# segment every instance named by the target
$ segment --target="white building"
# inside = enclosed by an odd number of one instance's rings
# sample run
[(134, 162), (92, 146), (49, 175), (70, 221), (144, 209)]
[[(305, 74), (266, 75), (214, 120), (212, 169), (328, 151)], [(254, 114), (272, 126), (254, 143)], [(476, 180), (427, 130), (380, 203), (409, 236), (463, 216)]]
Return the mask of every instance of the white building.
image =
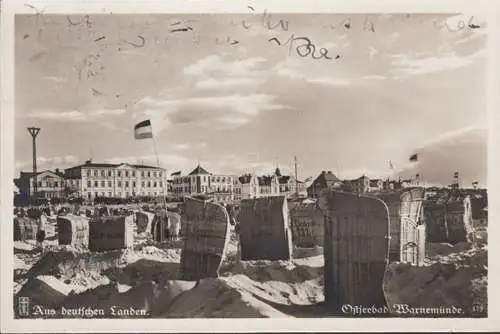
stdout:
[(140, 196), (158, 197), (167, 195), (167, 190), (166, 173), (164, 169), (157, 167), (142, 165), (136, 165), (125, 163), (118, 164), (94, 163), (88, 160), (85, 164), (66, 169), (65, 172), (66, 184), (70, 194), (87, 199), (93, 199), (97, 197), (113, 197), (126, 198)]
[(229, 202), (234, 200), (234, 185), (235, 175), (218, 174), (212, 174), (199, 165), (187, 175), (182, 175), (180, 171), (172, 174), (172, 189), (173, 195), (180, 198), (186, 196), (205, 194), (218, 202)]
[[(57, 170), (55, 172), (48, 170), (36, 173), (37, 193), (37, 197), (50, 198), (58, 198), (64, 196), (65, 188), (65, 182), (63, 174)], [(15, 185), (19, 188), (19, 193), (25, 196), (34, 196), (34, 186), (35, 178), (33, 172), (21, 172), (19, 179), (14, 180)]]

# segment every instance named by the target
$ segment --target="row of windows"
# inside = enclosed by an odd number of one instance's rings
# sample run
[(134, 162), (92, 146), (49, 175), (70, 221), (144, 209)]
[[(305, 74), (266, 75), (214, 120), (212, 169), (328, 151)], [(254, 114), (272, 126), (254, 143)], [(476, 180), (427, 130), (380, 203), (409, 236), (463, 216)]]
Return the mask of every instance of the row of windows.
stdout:
[[(114, 197), (113, 193), (111, 192), (94, 192), (94, 194), (92, 194), (92, 192), (88, 192), (87, 196), (89, 199), (94, 195), (94, 197)], [(158, 192), (146, 192), (144, 191), (140, 193), (140, 195), (145, 196), (159, 196)], [(125, 197), (126, 197), (134, 196), (139, 195), (134, 192), (124, 192)], [(122, 197), (122, 192), (118, 192), (117, 191), (116, 196), (121, 197)]]
[[(216, 183), (228, 183), (228, 184), (232, 183), (232, 179), (231, 177), (217, 176), (203, 176), (199, 178), (201, 178), (202, 182), (208, 182), (208, 181)], [(190, 177), (181, 177), (179, 178), (174, 179), (174, 184), (179, 184), (189, 182), (190, 178)], [(194, 181), (196, 177), (191, 177), (192, 180)]]
[[(91, 178), (92, 175), (96, 177), (100, 175), (101, 177), (105, 177), (106, 176), (110, 177), (113, 175), (112, 170), (107, 170), (109, 171), (103, 170), (93, 170), (93, 174), (91, 170), (87, 170), (87, 176)], [(162, 177), (163, 172), (159, 171), (147, 171), (147, 174), (145, 171), (141, 171), (141, 176), (144, 177), (147, 175), (147, 177), (151, 177), (153, 174), (153, 177)], [(135, 177), (136, 175), (136, 171), (123, 171), (117, 170), (116, 173), (118, 177), (130, 177), (128, 176)]]
[(47, 187), (54, 187), (56, 188), (63, 185), (61, 181), (61, 183), (57, 181), (52, 182), (48, 182), (38, 181), (37, 184), (38, 188)]
[[(122, 183), (122, 181), (117, 181), (117, 187), (122, 187), (122, 184), (127, 188), (131, 185), (133, 186), (131, 187), (136, 187), (136, 181), (132, 181), (131, 184), (129, 181), (125, 181)], [(163, 187), (163, 183), (162, 181), (158, 182), (154, 181), (155, 182), (148, 181), (147, 183), (147, 187), (151, 187), (152, 186), (155, 188), (159, 186), (159, 187)], [(106, 187), (106, 181), (100, 181), (100, 186), (101, 188)], [(99, 181), (94, 181), (93, 183), (93, 187), (99, 187)], [(92, 183), (91, 181), (87, 181), (87, 186), (88, 188), (92, 188)], [(112, 181), (107, 181), (107, 183), (108, 187), (112, 187)], [(146, 187), (146, 183), (147, 182), (143, 181), (141, 183), (141, 187)]]

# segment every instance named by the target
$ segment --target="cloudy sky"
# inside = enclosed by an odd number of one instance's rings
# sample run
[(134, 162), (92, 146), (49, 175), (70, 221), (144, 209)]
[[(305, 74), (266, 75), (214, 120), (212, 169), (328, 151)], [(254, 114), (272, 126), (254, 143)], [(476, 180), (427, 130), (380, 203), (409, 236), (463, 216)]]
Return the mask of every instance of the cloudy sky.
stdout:
[[(151, 118), (162, 166), (171, 171), (189, 172), (199, 162), (213, 173), (271, 172), (277, 166), (289, 171), (295, 154), (299, 162), (299, 177), (314, 176), (322, 170), (331, 170), (341, 177), (384, 176), (389, 173), (389, 160), (400, 174), (408, 177), (420, 172), (428, 183), (448, 184), (454, 171), (458, 169), (465, 184), (477, 180), (486, 184), (486, 103), (485, 92), (487, 25), (478, 18), (462, 15), (349, 15), (273, 14), (266, 22), (262, 13), (251, 15), (93, 15), (87, 18), (52, 15), (16, 17), (16, 172), (31, 169), (31, 139), (26, 126), (42, 127), (38, 140), (39, 168), (62, 168), (81, 163), (91, 157), (97, 162), (156, 163), (152, 140), (133, 140), (133, 125)], [(292, 37), (308, 37), (316, 49), (313, 57), (299, 39), (290, 44)], [(408, 158), (414, 152), (420, 152), (420, 163), (409, 167)], [(460, 29), (462, 22), (481, 26), (476, 29)], [(328, 59), (320, 55), (326, 51)]]

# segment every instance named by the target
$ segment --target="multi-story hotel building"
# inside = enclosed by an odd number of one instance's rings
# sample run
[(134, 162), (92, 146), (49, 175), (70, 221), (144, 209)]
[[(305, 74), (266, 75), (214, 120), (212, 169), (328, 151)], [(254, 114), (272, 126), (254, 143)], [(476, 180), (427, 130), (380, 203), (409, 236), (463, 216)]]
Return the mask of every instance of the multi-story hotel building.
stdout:
[(172, 191), (174, 196), (181, 197), (200, 194), (204, 194), (219, 202), (228, 202), (234, 200), (234, 192), (233, 185), (235, 176), (231, 175), (217, 174), (212, 174), (199, 165), (187, 175), (182, 175), (180, 171), (172, 174)]
[(125, 163), (118, 164), (94, 163), (88, 161), (84, 164), (66, 169), (64, 174), (68, 191), (70, 193), (86, 199), (93, 199), (97, 197), (115, 197), (124, 198), (142, 196), (158, 197), (167, 195), (168, 186), (166, 180), (166, 171), (162, 168), (143, 165), (137, 165)]

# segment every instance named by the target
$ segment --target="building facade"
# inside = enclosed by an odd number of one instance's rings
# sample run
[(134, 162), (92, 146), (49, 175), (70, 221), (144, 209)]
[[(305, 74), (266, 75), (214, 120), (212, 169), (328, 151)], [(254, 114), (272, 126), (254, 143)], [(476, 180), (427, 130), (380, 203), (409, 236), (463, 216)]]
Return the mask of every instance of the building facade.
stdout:
[(172, 191), (174, 196), (180, 198), (187, 196), (204, 194), (218, 202), (229, 202), (234, 200), (234, 185), (235, 175), (217, 174), (212, 174), (199, 165), (187, 175), (183, 175), (179, 172), (171, 174), (172, 178)]
[(84, 164), (66, 169), (64, 173), (69, 194), (78, 197), (82, 197), (88, 200), (94, 199), (97, 197), (106, 197), (125, 198), (142, 196), (155, 197), (167, 196), (168, 192), (168, 186), (166, 180), (166, 173), (164, 169), (157, 167), (142, 165), (136, 165), (124, 163), (120, 164), (94, 163), (88, 161)]
[(334, 174), (330, 171), (322, 171), (320, 174), (312, 183), (307, 189), (307, 195), (312, 198), (318, 198), (323, 190), (328, 189), (342, 189), (343, 185), (342, 181)]
[[(46, 170), (36, 174), (37, 190), (37, 196), (48, 199), (53, 198), (62, 198), (65, 194), (65, 182), (64, 175), (58, 170), (54, 171)], [(14, 184), (18, 187), (20, 195), (27, 197), (34, 196), (34, 186), (35, 178), (33, 173), (27, 172), (21, 172), (18, 179), (14, 180)]]

